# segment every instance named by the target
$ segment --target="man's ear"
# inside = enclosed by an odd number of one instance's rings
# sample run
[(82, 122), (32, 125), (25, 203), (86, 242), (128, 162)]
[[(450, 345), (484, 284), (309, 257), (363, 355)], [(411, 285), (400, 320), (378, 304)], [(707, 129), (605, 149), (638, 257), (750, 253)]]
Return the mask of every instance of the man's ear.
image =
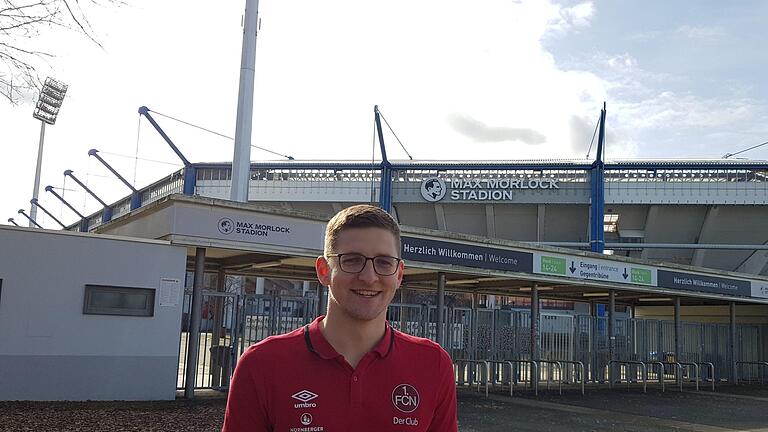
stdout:
[(405, 261), (401, 260), (399, 264), (399, 267), (397, 273), (397, 278), (398, 282), (397, 287), (399, 288), (402, 282), (403, 277), (404, 275)]
[(316, 270), (317, 277), (320, 283), (324, 286), (329, 286), (331, 279), (331, 269), (329, 264), (327, 260), (324, 256), (319, 256), (316, 260), (315, 266)]

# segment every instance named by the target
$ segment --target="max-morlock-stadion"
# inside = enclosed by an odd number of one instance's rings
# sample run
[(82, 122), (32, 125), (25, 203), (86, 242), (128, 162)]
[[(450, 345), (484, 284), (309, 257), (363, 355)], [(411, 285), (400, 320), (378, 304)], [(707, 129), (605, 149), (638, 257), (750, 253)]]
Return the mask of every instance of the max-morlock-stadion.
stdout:
[[(403, 227), (402, 255), (408, 264), (404, 282), (387, 314), (394, 329), (439, 341), (456, 361), (456, 385), (475, 384), (506, 392), (543, 391), (538, 382), (559, 382), (577, 391), (620, 381), (660, 387), (716, 388), (717, 383), (761, 381), (768, 365), (768, 162), (747, 160), (565, 160), (460, 162), (387, 160), (377, 162), (297, 161), (251, 163), (247, 203), (228, 201), (232, 174), (231, 163), (186, 163), (184, 168), (101, 209), (62, 230), (0, 226), (0, 400), (173, 399), (178, 389), (191, 398), (197, 388), (226, 389), (236, 360), (246, 347), (269, 336), (298, 328), (322, 313), (328, 292), (314, 278), (314, 258), (321, 254), (325, 224), (331, 215), (349, 205), (373, 202), (390, 211)], [(108, 166), (95, 149), (89, 153)]]

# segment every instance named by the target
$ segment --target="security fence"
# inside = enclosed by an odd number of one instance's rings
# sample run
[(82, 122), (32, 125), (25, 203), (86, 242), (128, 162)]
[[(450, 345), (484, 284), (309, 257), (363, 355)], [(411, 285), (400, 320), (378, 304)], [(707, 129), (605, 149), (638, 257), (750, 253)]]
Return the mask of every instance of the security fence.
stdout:
[[(489, 379), (506, 383), (509, 378), (503, 371), (502, 362), (539, 360), (539, 373), (542, 380), (605, 382), (608, 378), (608, 363), (611, 359), (608, 332), (608, 318), (547, 312), (540, 314), (538, 340), (539, 359), (531, 358), (531, 315), (529, 310), (445, 306), (443, 329), (437, 329), (437, 307), (429, 304), (393, 303), (388, 310), (388, 319), (393, 329), (437, 341), (439, 332), (443, 333), (444, 347), (455, 360), (501, 362)], [(318, 315), (318, 300), (313, 297), (293, 297), (249, 294), (245, 295), (204, 291), (203, 296), (195, 388), (227, 388), (237, 358), (251, 345), (273, 335), (285, 333), (310, 323)], [(626, 362), (667, 363), (663, 370), (666, 379), (675, 379), (673, 363), (713, 363), (714, 378), (709, 367), (700, 368), (702, 382), (726, 380), (730, 377), (729, 325), (683, 322), (679, 336), (682, 351), (675, 355), (674, 322), (649, 319), (615, 319), (614, 359)], [(760, 363), (768, 360), (768, 325), (742, 324), (737, 326), (736, 357), (740, 381), (758, 382), (768, 378), (768, 364)], [(184, 388), (191, 292), (187, 292), (182, 326), (177, 386)], [(616, 369), (623, 379), (638, 373), (634, 365)], [(583, 370), (577, 373), (574, 367), (553, 366), (555, 361), (583, 365)], [(530, 372), (523, 362), (515, 370), (515, 379)], [(661, 369), (649, 368), (649, 382), (657, 379)], [(684, 368), (685, 379), (692, 369)]]
[[(250, 294), (242, 295), (209, 291), (203, 291), (197, 365), (195, 377), (195, 388), (227, 388), (237, 359), (248, 347), (270, 336), (289, 332), (311, 322), (317, 315), (317, 299), (310, 297), (292, 297)], [(177, 379), (177, 388), (184, 388), (185, 382), (190, 316), (191, 292), (187, 291), (185, 295)]]

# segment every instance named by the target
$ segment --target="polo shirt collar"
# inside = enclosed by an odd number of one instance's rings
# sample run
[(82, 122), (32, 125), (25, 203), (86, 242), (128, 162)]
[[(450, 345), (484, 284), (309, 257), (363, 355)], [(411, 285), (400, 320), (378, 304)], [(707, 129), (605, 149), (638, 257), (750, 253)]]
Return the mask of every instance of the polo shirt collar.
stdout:
[[(309, 350), (324, 359), (333, 359), (341, 356), (324, 337), (319, 327), (320, 323), (326, 316), (319, 316), (313, 322), (306, 326), (304, 331), (305, 341)], [(385, 332), (382, 338), (372, 351), (376, 353), (383, 358), (387, 356), (393, 347), (395, 334), (394, 330), (390, 327), (389, 323), (385, 321)]]

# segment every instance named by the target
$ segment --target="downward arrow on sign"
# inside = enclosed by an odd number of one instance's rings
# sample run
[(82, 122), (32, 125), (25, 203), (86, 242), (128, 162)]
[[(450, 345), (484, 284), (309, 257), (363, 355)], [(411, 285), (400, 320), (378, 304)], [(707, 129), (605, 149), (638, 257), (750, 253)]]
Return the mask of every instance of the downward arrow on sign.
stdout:
[(574, 273), (576, 269), (574, 262), (575, 261), (572, 261), (571, 266), (569, 269), (571, 273)]
[(627, 279), (629, 275), (628, 276), (627, 270), (628, 269), (624, 268), (624, 273), (622, 275), (625, 280)]

